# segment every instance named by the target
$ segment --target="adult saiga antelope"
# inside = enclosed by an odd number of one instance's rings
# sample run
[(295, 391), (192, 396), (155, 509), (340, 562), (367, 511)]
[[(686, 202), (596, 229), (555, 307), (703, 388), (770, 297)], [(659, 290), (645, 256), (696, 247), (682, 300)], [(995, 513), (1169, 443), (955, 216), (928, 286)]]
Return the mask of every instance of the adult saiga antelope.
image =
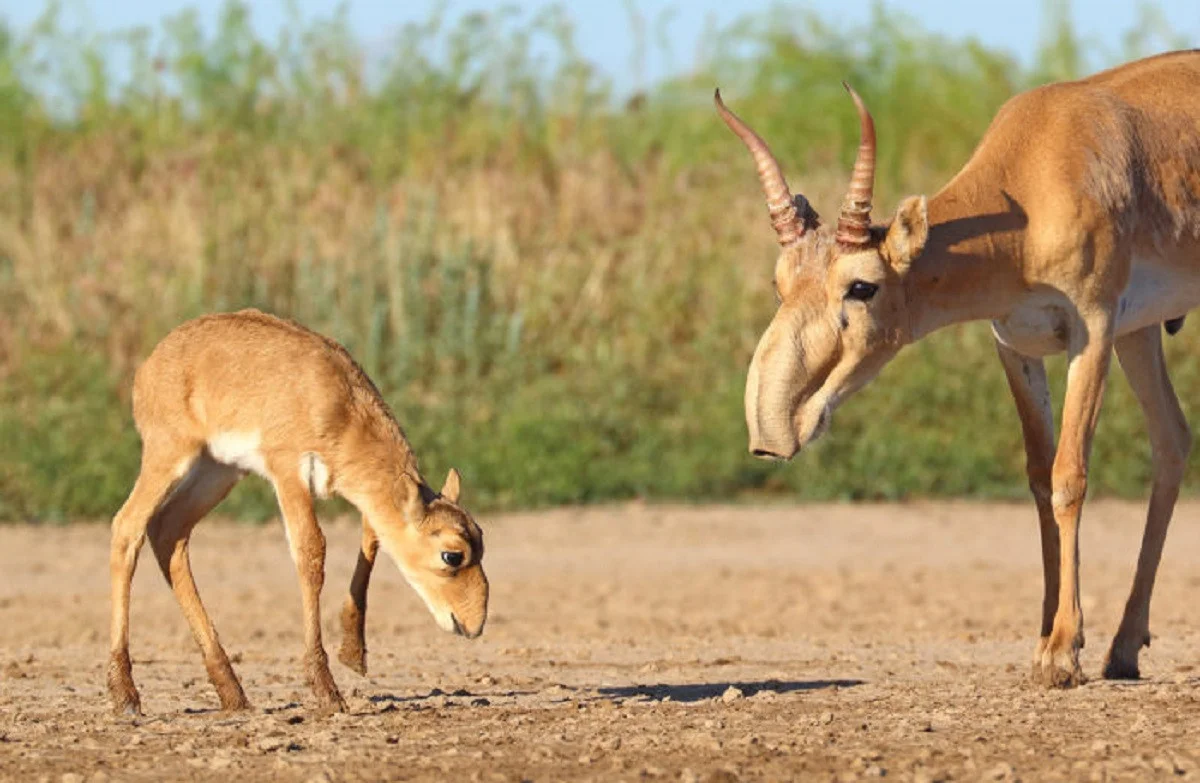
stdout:
[(481, 529), (459, 503), (460, 477), (452, 468), (440, 494), (424, 483), (407, 439), (370, 379), (340, 345), (299, 325), (251, 309), (236, 313), (207, 316), (180, 325), (162, 340), (134, 376), (133, 413), (143, 444), (141, 470), (131, 494), (113, 520), (111, 557), (112, 617), (108, 689), (116, 711), (140, 713), (140, 700), (132, 678), (128, 644), (130, 586), (141, 546), (146, 536), (203, 653), (206, 669), (225, 711), (248, 707), (248, 702), (198, 594), (189, 562), (189, 538), (195, 524), (224, 498), (247, 471), (267, 477), (276, 492), (291, 552), (300, 577), (305, 636), (304, 672), (323, 709), (346, 709), (330, 671), (321, 636), (319, 598), (324, 579), (325, 541), (313, 509), (314, 498), (338, 494), (362, 512), (363, 542), (342, 617), (345, 634), (340, 659), (359, 673), (366, 673), (364, 622), (368, 582), (380, 543), (444, 629), (473, 638), (482, 632), (487, 612), (489, 585), (482, 567), (483, 545)]
[[(1026, 446), (1028, 479), (1039, 513), (1045, 588), (1040, 636), (1033, 663), (1035, 677), (1049, 686), (1073, 686), (1083, 681), (1077, 653), (1085, 641), (1079, 595), (1078, 530), (1087, 483), (1088, 459), (1113, 348), (1144, 411), (1153, 449), (1154, 477), (1145, 532), (1131, 593), (1104, 666), (1105, 678), (1137, 678), (1139, 648), (1149, 644), (1149, 602), (1162, 547), (1190, 450), (1191, 435), (1166, 371), (1159, 323), (1173, 333), (1200, 296), (1200, 50), (1146, 58), (1078, 81), (1048, 85), (1016, 96), (1001, 109), (966, 165), (938, 194), (904, 199), (890, 223), (875, 226), (870, 219), (876, 148), (874, 124), (861, 99), (851, 91), (860, 118), (861, 140), (849, 188), (835, 226), (824, 224), (803, 196), (792, 197), (779, 165), (762, 139), (715, 98), (719, 114), (752, 152), (782, 250), (774, 267), (780, 307), (759, 342), (749, 368), (745, 396), (750, 451), (764, 458), (787, 459), (824, 432), (836, 407), (875, 376), (902, 347), (946, 325), (980, 319), (991, 319), (999, 356), (1018, 409)], [(1043, 356), (1063, 351), (1068, 353), (1067, 386), (1057, 449)]]

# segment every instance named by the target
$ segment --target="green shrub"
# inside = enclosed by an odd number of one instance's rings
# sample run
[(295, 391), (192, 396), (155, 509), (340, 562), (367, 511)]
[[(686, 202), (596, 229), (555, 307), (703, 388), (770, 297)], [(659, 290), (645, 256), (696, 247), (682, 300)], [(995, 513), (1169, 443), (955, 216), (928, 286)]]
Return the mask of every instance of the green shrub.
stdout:
[[(450, 26), (440, 17), (404, 30), (384, 58), (368, 60), (343, 19), (294, 20), (275, 42), (254, 33), (247, 5), (231, 1), (211, 34), (188, 12), (157, 28), (102, 37), (78, 31), (56, 5), (27, 33), (0, 32), (0, 519), (106, 517), (118, 507), (135, 477), (139, 451), (126, 399), (136, 364), (171, 327), (200, 313), (254, 306), (293, 317), (341, 341), (359, 358), (397, 411), (432, 481), (458, 465), (475, 508), (498, 508), (630, 498), (729, 499), (751, 493), (810, 499), (886, 499), (927, 495), (1024, 496), (1023, 456), (1016, 418), (984, 324), (950, 329), (905, 352), (881, 378), (841, 410), (829, 439), (786, 468), (753, 461), (746, 453), (741, 401), (746, 363), (772, 311), (773, 240), (748, 158), (711, 111), (713, 86), (770, 140), (795, 185), (826, 211), (838, 203), (857, 141), (856, 118), (839, 82), (850, 79), (871, 104), (881, 134), (880, 214), (909, 192), (932, 192), (964, 162), (998, 106), (1016, 91), (1174, 42), (1149, 6), (1124, 52), (1101, 53), (1073, 33), (1059, 3), (1049, 5), (1044, 50), (1031, 68), (974, 41), (947, 41), (879, 5), (868, 26), (847, 30), (795, 8), (714, 30), (692, 71), (625, 100), (577, 50), (571, 21), (562, 12), (471, 14)], [(1115, 382), (1100, 427), (1093, 473), (1096, 492), (1144, 493), (1149, 467), (1140, 415), (1122, 382)], [(1186, 329), (1170, 346), (1180, 394), (1190, 409), (1200, 400), (1195, 329)], [(224, 512), (257, 519), (274, 512), (263, 482), (246, 482), (224, 505)]]

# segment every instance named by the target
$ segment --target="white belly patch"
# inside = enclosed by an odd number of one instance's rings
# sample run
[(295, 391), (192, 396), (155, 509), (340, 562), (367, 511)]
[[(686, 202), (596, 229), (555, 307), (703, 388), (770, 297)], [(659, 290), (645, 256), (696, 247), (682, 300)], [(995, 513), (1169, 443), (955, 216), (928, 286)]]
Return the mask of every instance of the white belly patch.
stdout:
[(259, 448), (261, 440), (259, 432), (228, 432), (215, 434), (208, 442), (208, 451), (215, 461), (268, 478), (268, 471)]
[(1043, 356), (1059, 353), (1067, 348), (1070, 319), (1061, 295), (1053, 291), (1036, 293), (1030, 296), (1003, 318), (993, 321), (993, 333), (1000, 342), (1026, 356)]
[[(1200, 267), (1194, 272), (1170, 267), (1159, 261), (1135, 257), (1129, 280), (1118, 301), (1114, 314), (1116, 318), (1115, 335), (1120, 336), (1184, 315), (1200, 302)], [(1073, 312), (1074, 306), (1055, 290), (1047, 289), (1031, 293), (1004, 317), (993, 322), (993, 331), (999, 341), (1025, 355), (1038, 357), (1058, 353), (1066, 349), (1077, 320)]]
[(1200, 301), (1200, 277), (1182, 274), (1177, 270), (1146, 259), (1135, 259), (1129, 281), (1121, 296), (1118, 306), (1116, 332), (1121, 335), (1183, 315)]
[(330, 493), (330, 477), (327, 465), (318, 453), (312, 452), (306, 452), (300, 456), (299, 472), (301, 479), (308, 487), (313, 496), (320, 498), (327, 498)]

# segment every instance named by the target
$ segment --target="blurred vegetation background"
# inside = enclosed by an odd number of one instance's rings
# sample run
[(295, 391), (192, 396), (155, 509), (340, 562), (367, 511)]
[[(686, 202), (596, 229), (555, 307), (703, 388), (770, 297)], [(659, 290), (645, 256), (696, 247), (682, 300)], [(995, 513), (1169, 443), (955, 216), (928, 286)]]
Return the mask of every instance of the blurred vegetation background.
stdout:
[[(748, 156), (711, 110), (713, 86), (772, 143), (796, 188), (826, 212), (837, 208), (858, 139), (854, 112), (839, 83), (848, 79), (866, 97), (880, 129), (879, 218), (908, 193), (933, 192), (964, 162), (998, 106), (1016, 91), (1183, 44), (1154, 5), (1146, 5), (1122, 52), (1101, 51), (1075, 35), (1061, 0), (1045, 7), (1039, 56), (1031, 66), (971, 40), (946, 40), (880, 5), (869, 24), (850, 30), (791, 5), (710, 31), (693, 70), (632, 96), (615, 94), (608, 76), (578, 55), (571, 18), (559, 9), (432, 19), (402, 30), (385, 57), (368, 58), (342, 18), (294, 19), (275, 40), (255, 35), (247, 3), (228, 2), (214, 32), (186, 12), (156, 27), (100, 36), (71, 27), (53, 4), (30, 31), (0, 28), (0, 519), (58, 520), (112, 515), (131, 487), (140, 454), (127, 399), (136, 365), (171, 327), (201, 313), (252, 306), (292, 317), (343, 342), (381, 386), (435, 483), (451, 463), (463, 471), (471, 507), (489, 509), (632, 498), (707, 500), (771, 494), (801, 499), (887, 499), (921, 496), (1025, 497), (1019, 425), (984, 323), (948, 329), (905, 351), (876, 382), (841, 409), (828, 439), (787, 466), (765, 464), (747, 456), (741, 401), (745, 370), (758, 335), (773, 313), (774, 240)], [(1137, 495), (1147, 491), (1149, 454), (1139, 410), (1119, 372), (1114, 372), (1092, 464), (1095, 492)], [(1169, 344), (1176, 387), (1193, 415), (1200, 402), (1200, 325), (1191, 324)], [(225, 502), (223, 512), (254, 519), (275, 513), (265, 482), (249, 481)], [(631, 33), (646, 47), (645, 27), (631, 10)]]

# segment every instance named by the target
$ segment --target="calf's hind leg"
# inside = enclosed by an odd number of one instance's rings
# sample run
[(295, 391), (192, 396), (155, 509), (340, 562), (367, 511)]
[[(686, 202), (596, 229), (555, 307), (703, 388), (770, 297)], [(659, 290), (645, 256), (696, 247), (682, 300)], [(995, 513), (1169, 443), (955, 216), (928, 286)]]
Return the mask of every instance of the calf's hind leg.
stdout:
[(190, 565), (189, 546), (191, 532), (198, 521), (224, 499), (242, 475), (238, 469), (217, 463), (205, 454), (195, 462), (181, 485), (150, 527), (150, 539), (161, 571), (172, 589), (194, 637), (202, 652), (208, 675), (217, 692), (222, 708), (227, 711), (246, 709), (249, 704), (198, 593)]
[(199, 449), (180, 444), (165, 438), (150, 438), (144, 442), (140, 471), (129, 497), (114, 517), (112, 525), (110, 560), (111, 602), (110, 652), (107, 676), (107, 686), (115, 712), (135, 715), (141, 713), (140, 698), (133, 680), (129, 652), (129, 607), (132, 578), (136, 569), (139, 551), (145, 539), (147, 529), (199, 455)]

